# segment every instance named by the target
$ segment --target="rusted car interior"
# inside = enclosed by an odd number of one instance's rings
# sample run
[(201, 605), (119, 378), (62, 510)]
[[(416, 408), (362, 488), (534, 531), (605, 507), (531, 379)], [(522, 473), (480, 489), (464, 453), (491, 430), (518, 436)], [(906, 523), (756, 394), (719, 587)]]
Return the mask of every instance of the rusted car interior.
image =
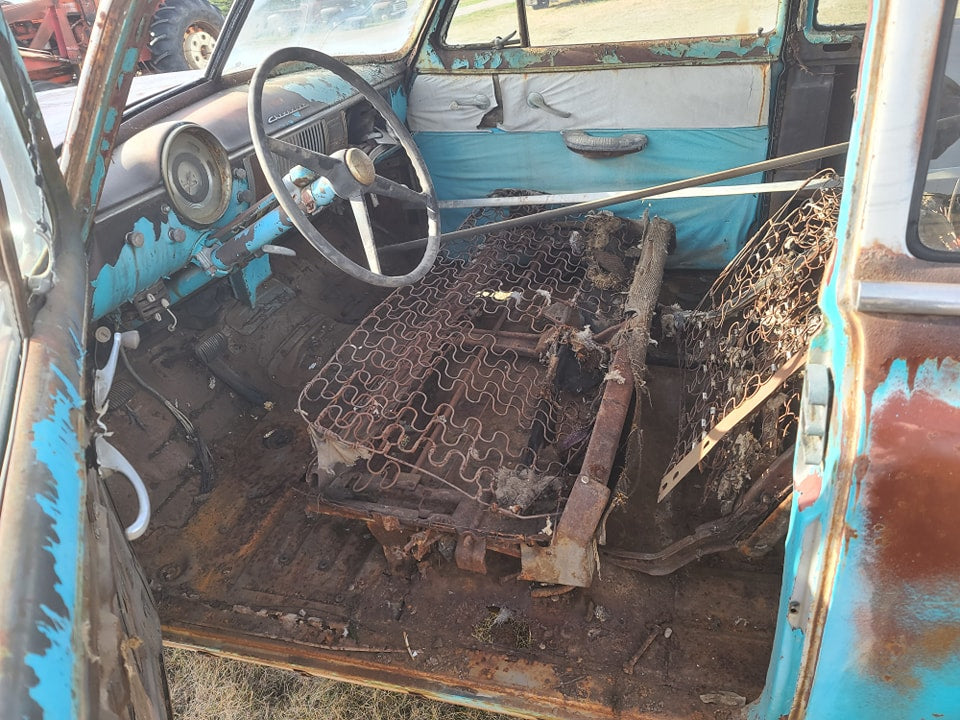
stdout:
[[(139, 345), (126, 336), (101, 424), (145, 482), (150, 522), (132, 545), (153, 591), (168, 642), (527, 715), (565, 717), (733, 717), (763, 690), (777, 621), (804, 357), (820, 322), (816, 295), (834, 243), (843, 147), (814, 154), (801, 163), (754, 164), (847, 139), (862, 29), (819, 23), (804, 3), (768, 3), (759, 24), (695, 28), (699, 40), (655, 24), (639, 36), (560, 43), (533, 17), (585, 8), (496, 6), (521, 25), (480, 42), (453, 3), (411, 4), (405, 14), (343, 32), (410, 31), (401, 44), (374, 57), (334, 48), (350, 67), (310, 50), (279, 50), (255, 71), (242, 46), (310, 14), (280, 1), (242, 4), (223, 32), (237, 44), (215, 57), (205, 79), (128, 111), (95, 220), (91, 250), (95, 367), (108, 366), (116, 334), (138, 330)], [(125, 524), (139, 513), (137, 494), (119, 473), (107, 481)], [(696, 178), (743, 166), (721, 190)], [(597, 193), (633, 192), (614, 205)], [(292, 32), (278, 48), (309, 43)]]

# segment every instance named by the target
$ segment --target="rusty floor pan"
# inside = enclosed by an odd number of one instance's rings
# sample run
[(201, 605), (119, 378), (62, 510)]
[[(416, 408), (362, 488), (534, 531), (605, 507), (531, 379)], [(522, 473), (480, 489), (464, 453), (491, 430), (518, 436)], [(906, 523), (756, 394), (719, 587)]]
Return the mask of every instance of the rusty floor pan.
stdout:
[[(336, 313), (348, 306), (360, 317), (385, 297), (303, 258), (278, 263), (276, 281), (293, 292), (275, 292), (283, 312), (255, 314), (236, 304), (220, 318), (230, 340), (229, 364), (270, 396), (273, 410), (252, 407), (218, 381), (194, 358), (192, 346), (210, 330), (189, 331), (186, 316), (175, 333), (147, 339), (132, 360), (147, 381), (179, 402), (209, 444), (218, 473), (211, 493), (198, 495), (199, 475), (193, 451), (164, 409), (142, 390), (107, 416), (116, 441), (145, 478), (155, 511), (147, 535), (133, 544), (157, 600), (168, 641), (362, 683), (398, 687), (456, 702), (541, 717), (736, 717), (738, 709), (702, 704), (699, 694), (727, 690), (755, 700), (762, 687), (773, 636), (780, 571), (775, 557), (759, 565), (724, 556), (705, 559), (668, 577), (647, 577), (604, 564), (592, 587), (539, 598), (534, 584), (517, 580), (518, 560), (494, 555), (485, 576), (462, 571), (437, 547), (419, 563), (411, 561), (390, 570), (381, 548), (363, 522), (308, 512), (319, 496), (304, 480), (312, 452), (305, 424), (295, 413), (297, 391), (356, 326), (356, 320)], [(647, 383), (653, 407), (645, 409), (646, 466), (654, 478), (667, 462), (673, 440), (664, 429), (675, 427), (679, 379), (674, 371), (652, 368)], [(624, 547), (649, 548), (663, 527), (675, 525), (669, 510), (653, 503), (655, 487), (610, 519), (609, 536)], [(133, 511), (122, 480), (110, 484), (124, 519)], [(659, 634), (628, 675), (623, 667), (657, 627)]]

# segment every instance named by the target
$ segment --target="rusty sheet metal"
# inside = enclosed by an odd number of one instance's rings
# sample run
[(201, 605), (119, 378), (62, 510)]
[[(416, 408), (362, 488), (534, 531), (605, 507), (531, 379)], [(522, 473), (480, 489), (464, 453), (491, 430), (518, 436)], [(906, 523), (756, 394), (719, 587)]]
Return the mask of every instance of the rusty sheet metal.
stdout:
[[(87, 476), (82, 445), (86, 431), (84, 412), (85, 262), (79, 238), (79, 222), (72, 211), (43, 122), (7, 26), (0, 28), (0, 64), (10, 104), (25, 115), (24, 138), (33, 145), (37, 177), (15, 178), (16, 182), (42, 181), (55, 229), (67, 242), (53, 242), (50, 248), (51, 262), (56, 269), (56, 281), (42, 303), (37, 303), (31, 338), (21, 346), (19, 392), (5, 461), (0, 529), (0, 587), (0, 626), (3, 630), (3, 652), (0, 656), (0, 691), (5, 713), (21, 718), (93, 716), (100, 702), (99, 690), (79, 670), (86, 662), (79, 626), (88, 609), (84, 592), (84, 535), (87, 528), (84, 504)], [(11, 142), (20, 142), (16, 128), (7, 128)]]
[(160, 0), (106, 0), (99, 4), (90, 45), (87, 52), (85, 71), (81, 76), (61, 154), (61, 165), (72, 202), (84, 218), (84, 233), (92, 226), (93, 212), (98, 204), (132, 80), (136, 73), (140, 49), (149, 37), (150, 23)]
[[(376, 688), (415, 694), (449, 703), (522, 717), (576, 720), (586, 717), (596, 718), (647, 717), (651, 715), (622, 712), (597, 701), (610, 684), (603, 679), (584, 677), (573, 684), (568, 677), (558, 675), (552, 667), (526, 659), (495, 657), (484, 651), (466, 651), (460, 681), (452, 685), (450, 677), (428, 671), (418, 664), (400, 662), (392, 666), (368, 658), (369, 653), (344, 651), (290, 644), (287, 640), (234, 632), (211, 632), (203, 627), (170, 625), (163, 628), (167, 644), (188, 649), (197, 649), (247, 661), (252, 658), (271, 666), (311, 673)], [(680, 717), (658, 713), (657, 718)]]
[[(956, 491), (960, 470), (960, 325), (956, 318), (883, 314), (858, 314), (863, 362), (862, 401), (845, 409), (863, 424), (862, 444), (850, 446), (837, 471), (848, 490), (835, 538), (839, 559), (827, 610), (816, 617), (817, 671), (809, 676), (799, 707), (818, 714), (826, 705), (844, 711), (826, 697), (833, 689), (826, 679), (844, 667), (844, 707), (880, 717), (900, 717), (910, 714), (947, 717), (957, 706), (957, 670), (960, 662), (960, 534), (956, 530)], [(912, 281), (960, 283), (960, 271), (956, 266), (905, 259), (878, 245), (863, 253), (858, 274), (861, 280), (901, 280), (907, 272)]]

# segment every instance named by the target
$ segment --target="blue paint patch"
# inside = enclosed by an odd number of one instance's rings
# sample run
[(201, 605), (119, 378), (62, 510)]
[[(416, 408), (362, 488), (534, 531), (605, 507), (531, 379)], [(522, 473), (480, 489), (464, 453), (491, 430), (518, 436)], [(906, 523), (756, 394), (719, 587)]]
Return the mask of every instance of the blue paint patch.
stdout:
[(406, 122), (408, 106), (408, 99), (404, 88), (401, 86), (390, 93), (389, 100), (391, 108), (404, 125)]
[(75, 329), (71, 327), (68, 331), (74, 343), (74, 348), (76, 356), (76, 363), (79, 377), (83, 375), (84, 367), (85, 350), (78, 334)]
[(51, 521), (52, 530), (44, 549), (52, 555), (56, 581), (53, 588), (66, 610), (60, 613), (46, 605), (40, 606), (47, 620), (36, 629), (51, 643), (42, 653), (26, 655), (25, 662), (36, 674), (39, 682), (29, 690), (30, 697), (44, 710), (45, 716), (53, 718), (75, 717), (73, 684), (76, 658), (73, 644), (78, 585), (77, 578), (83, 550), (81, 532), (82, 494), (84, 486), (83, 459), (70, 413), (81, 410), (83, 401), (72, 382), (54, 366), (53, 371), (64, 387), (53, 396), (51, 415), (33, 425), (33, 445), (37, 462), (49, 469), (54, 483), (34, 498)]
[[(555, 193), (601, 192), (633, 190), (764, 160), (767, 151), (768, 131), (763, 127), (709, 130), (625, 130), (621, 132), (643, 132), (649, 136), (649, 146), (642, 152), (617, 158), (589, 159), (567, 150), (559, 132), (421, 132), (415, 136), (441, 199), (484, 197), (497, 188), (519, 188)], [(611, 208), (620, 216), (639, 218), (647, 208), (676, 224), (678, 249), (668, 260), (669, 268), (723, 268), (741, 247), (756, 216), (758, 199), (756, 195), (684, 199), (680, 198), (630, 203)], [(458, 227), (470, 210), (446, 210), (442, 214), (444, 228)], [(759, 174), (730, 181), (739, 184), (763, 181)], [(616, 131), (590, 131), (596, 135), (618, 135)]]
[[(231, 201), (223, 217), (206, 231), (183, 224), (172, 212), (165, 221), (159, 224), (142, 216), (134, 224), (130, 231), (142, 233), (144, 240), (143, 247), (135, 248), (127, 242), (123, 245), (115, 264), (102, 266), (91, 283), (92, 291), (92, 319), (98, 320), (160, 279), (168, 276), (187, 265), (198, 250), (206, 246), (213, 231), (230, 222), (248, 207), (250, 203), (241, 203), (237, 197), (248, 187), (248, 180), (234, 180)], [(169, 233), (171, 229), (183, 230), (186, 236), (185, 242), (177, 243), (170, 238)]]

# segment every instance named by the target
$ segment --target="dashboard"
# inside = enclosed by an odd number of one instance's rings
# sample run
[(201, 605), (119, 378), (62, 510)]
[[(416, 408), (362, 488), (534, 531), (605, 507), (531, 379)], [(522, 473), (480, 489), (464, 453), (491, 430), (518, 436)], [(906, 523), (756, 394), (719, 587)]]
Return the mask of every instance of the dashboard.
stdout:
[[(167, 307), (223, 272), (202, 263), (205, 250), (242, 232), (276, 205), (253, 149), (247, 115), (247, 85), (222, 86), (209, 81), (168, 95), (139, 110), (123, 123), (120, 143), (109, 166), (94, 226), (89, 268), (93, 294), (93, 319), (99, 319), (124, 307), (125, 312), (135, 312), (141, 321), (155, 318), (159, 306)], [(263, 94), (263, 123), (268, 134), (327, 155), (354, 145), (368, 150), (375, 162), (396, 146), (383, 130), (379, 115), (347, 82), (323, 70), (314, 68), (269, 79)], [(400, 113), (405, 106), (402, 84), (402, 64), (355, 67)], [(290, 170), (292, 162), (274, 156), (281, 173)]]

